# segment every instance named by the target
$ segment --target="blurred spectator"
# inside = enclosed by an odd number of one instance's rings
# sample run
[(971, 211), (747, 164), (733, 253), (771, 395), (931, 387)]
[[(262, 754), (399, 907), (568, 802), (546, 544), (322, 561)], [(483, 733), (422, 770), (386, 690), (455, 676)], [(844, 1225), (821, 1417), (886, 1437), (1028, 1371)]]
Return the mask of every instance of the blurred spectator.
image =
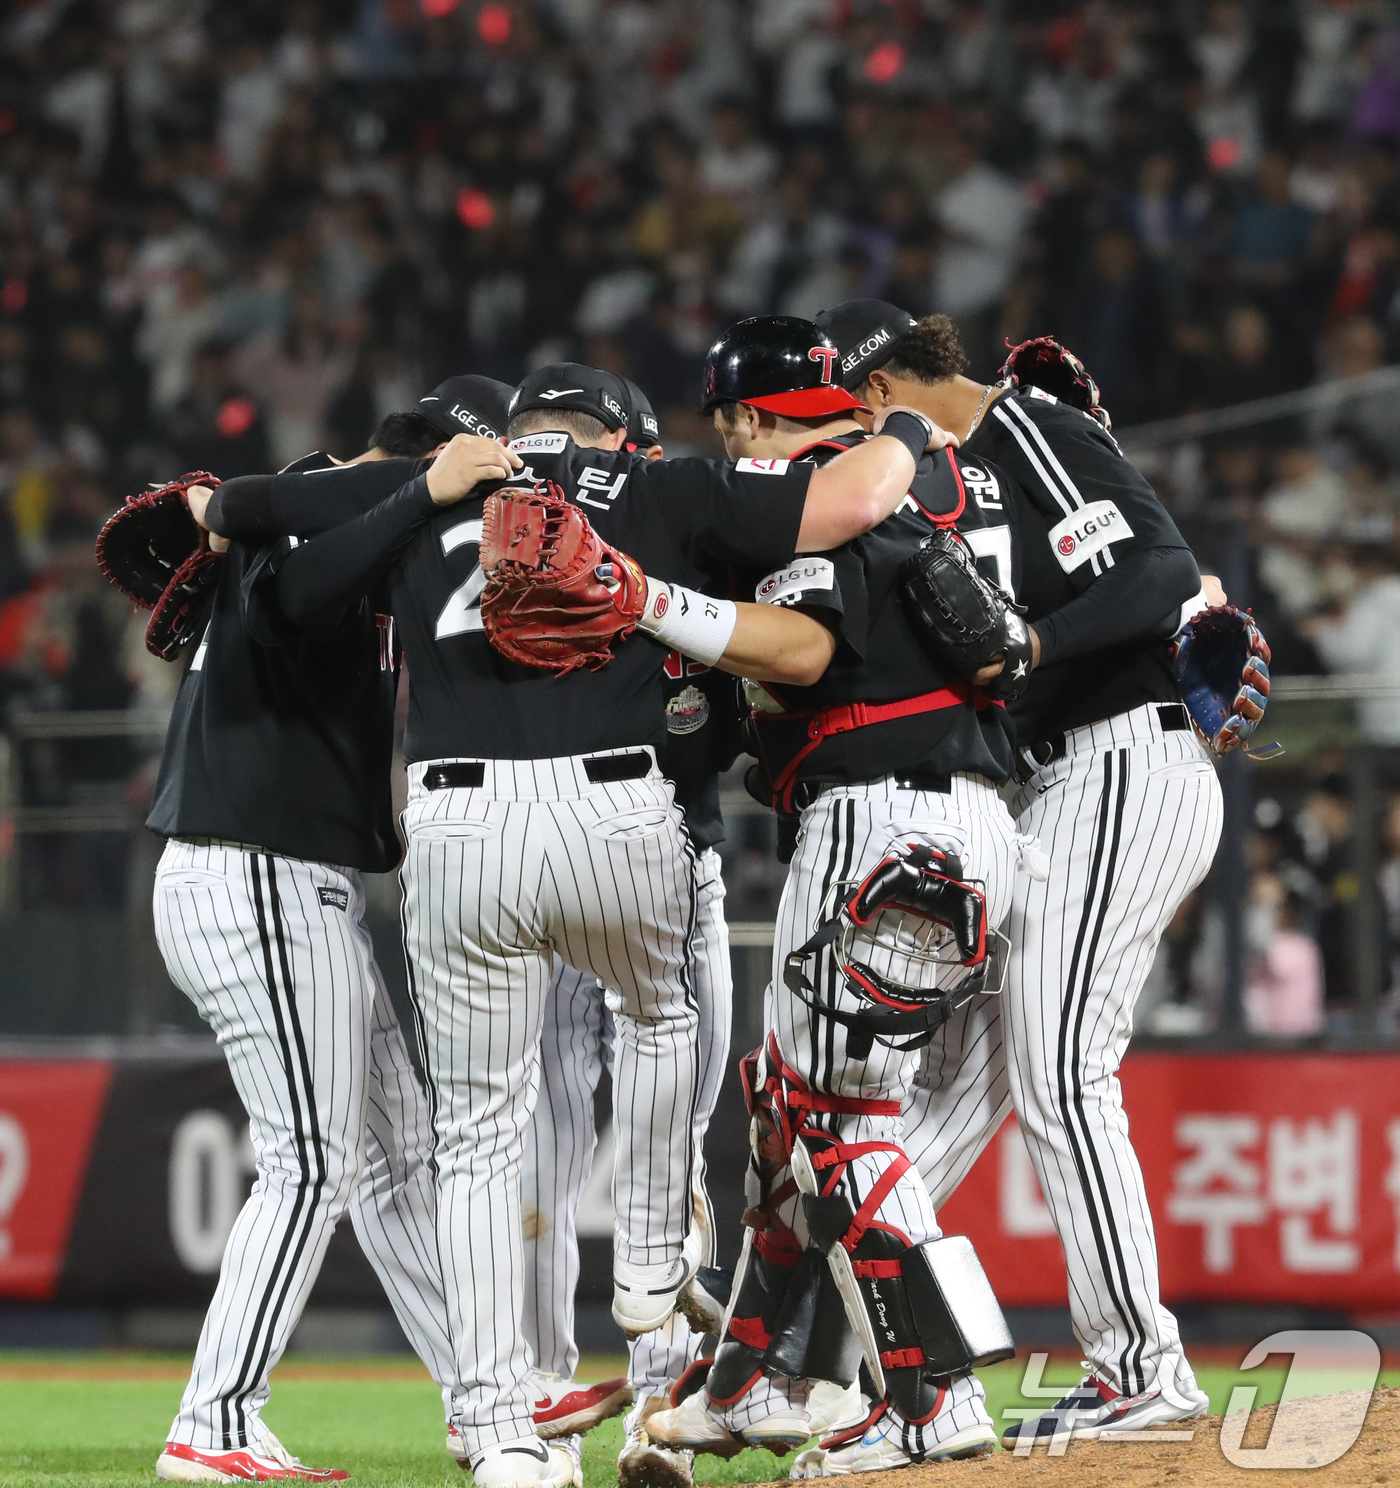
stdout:
[(1259, 511), (1261, 521), (1259, 571), (1285, 613), (1294, 620), (1313, 612), (1325, 597), (1319, 561), (1323, 540), (1337, 533), (1346, 515), (1346, 490), (1339, 476), (1322, 463), (1313, 447), (1295, 436), (1276, 454), (1273, 464), (1274, 482), (1261, 499)]
[(1323, 1031), (1323, 965), (1317, 943), (1301, 929), (1306, 909), (1300, 894), (1287, 890), (1277, 875), (1256, 873), (1251, 885), (1248, 928), (1251, 953), (1248, 978), (1243, 995), (1245, 1024), (1250, 1032), (1273, 1036), (1309, 1036)]
[(1088, 263), (1081, 271), (1065, 334), (1094, 374), (1113, 417), (1127, 425), (1150, 418), (1157, 405), (1157, 383), (1161, 368), (1154, 358), (1142, 356), (1142, 347), (1160, 344), (1165, 337), (1164, 309), (1155, 276), (1144, 262), (1135, 237), (1127, 227), (1113, 225), (1095, 234)]
[(1008, 287), (1018, 264), (1029, 208), (1025, 194), (1018, 184), (989, 164), (976, 141), (966, 133), (956, 134), (945, 144), (944, 153), (949, 180), (934, 202), (934, 215), (944, 233), (932, 292), (937, 309), (962, 320), (990, 308)]
[(172, 464), (188, 470), (208, 469), (222, 478), (262, 472), (274, 468), (266, 428), (258, 406), (230, 370), (230, 348), (222, 342), (208, 342), (195, 350), (189, 390), (164, 423), (178, 457)]
[(347, 380), (354, 362), (354, 348), (339, 341), (325, 319), (319, 295), (305, 290), (294, 297), (284, 332), (279, 336), (266, 335), (249, 340), (229, 364), (234, 381), (255, 392), (267, 423), (273, 464), (278, 469), (321, 446), (326, 419), (331, 404)]
[[(1393, 655), (1392, 637), (1400, 633), (1400, 557), (1390, 545), (1357, 544), (1350, 552), (1351, 583), (1348, 601), (1336, 616), (1320, 615), (1312, 622), (1311, 635), (1327, 666), (1334, 671), (1400, 680), (1400, 659)], [(1357, 705), (1359, 731), (1367, 742), (1389, 745), (1400, 744), (1400, 698), (1365, 698)]]

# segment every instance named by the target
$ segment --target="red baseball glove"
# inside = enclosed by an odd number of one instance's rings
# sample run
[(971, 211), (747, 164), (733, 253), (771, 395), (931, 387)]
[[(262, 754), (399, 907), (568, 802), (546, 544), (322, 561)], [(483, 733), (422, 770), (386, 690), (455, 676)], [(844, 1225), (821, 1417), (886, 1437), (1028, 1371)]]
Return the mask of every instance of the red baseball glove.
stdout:
[(509, 659), (562, 676), (579, 667), (597, 669), (611, 660), (613, 644), (630, 634), (644, 610), (645, 579), (633, 559), (603, 543), (579, 508), (569, 502), (556, 484), (547, 481), (528, 495), (503, 491), (491, 495), (485, 503), (480, 563), (487, 577), (481, 608), (486, 632), (493, 645)]

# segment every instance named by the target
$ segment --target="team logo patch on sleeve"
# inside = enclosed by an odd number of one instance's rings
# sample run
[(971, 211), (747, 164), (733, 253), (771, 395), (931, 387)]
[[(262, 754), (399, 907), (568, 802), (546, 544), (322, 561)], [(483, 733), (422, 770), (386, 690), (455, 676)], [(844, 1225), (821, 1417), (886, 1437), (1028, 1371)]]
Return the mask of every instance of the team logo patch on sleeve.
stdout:
[(736, 471), (747, 473), (779, 475), (786, 473), (791, 463), (788, 459), (770, 458), (754, 458), (747, 457), (736, 461)]
[(799, 560), (769, 575), (760, 582), (755, 591), (755, 600), (761, 603), (791, 606), (829, 594), (835, 589), (835, 569), (830, 560), (813, 558)]
[(318, 887), (318, 896), (322, 905), (345, 911), (348, 907), (349, 895), (347, 890), (331, 887)]
[(1086, 505), (1049, 530), (1048, 538), (1063, 571), (1070, 572), (1113, 543), (1134, 536), (1133, 531), (1112, 501), (1099, 501)]

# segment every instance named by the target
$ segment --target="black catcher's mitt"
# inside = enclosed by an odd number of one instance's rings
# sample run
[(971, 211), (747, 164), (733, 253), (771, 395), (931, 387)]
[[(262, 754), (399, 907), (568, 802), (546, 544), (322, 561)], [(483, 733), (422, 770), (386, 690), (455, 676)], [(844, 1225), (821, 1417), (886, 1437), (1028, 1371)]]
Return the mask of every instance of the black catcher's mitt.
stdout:
[(1049, 335), (1029, 340), (1011, 348), (1000, 374), (1003, 385), (1035, 387), (1051, 394), (1060, 401), (1089, 414), (1107, 430), (1111, 430), (1111, 418), (1099, 400), (1099, 390), (1094, 380), (1077, 357)]
[(902, 565), (899, 589), (913, 628), (937, 660), (967, 679), (1000, 658), (1005, 658), (1001, 673), (981, 689), (990, 695), (1008, 701), (1018, 697), (1029, 683), (1032, 660), (1032, 645), (1028, 628), (1014, 604), (979, 572), (965, 542), (951, 529), (939, 529), (923, 540), (918, 551)]
[(192, 486), (217, 487), (221, 482), (208, 472), (191, 472), (163, 487), (131, 496), (103, 527), (97, 540), (96, 555), (105, 577), (139, 606), (154, 611), (145, 637), (149, 651), (165, 660), (173, 660), (192, 637), (195, 619), (205, 598), (217, 584), (220, 555), (209, 550), (207, 534), (195, 521), (188, 508), (186, 494)]
[(193, 486), (217, 487), (221, 482), (207, 472), (192, 472), (162, 487), (129, 496), (121, 508), (108, 519), (97, 538), (96, 555), (105, 577), (141, 608), (155, 609), (180, 566), (202, 547), (204, 534), (187, 507), (186, 492)]

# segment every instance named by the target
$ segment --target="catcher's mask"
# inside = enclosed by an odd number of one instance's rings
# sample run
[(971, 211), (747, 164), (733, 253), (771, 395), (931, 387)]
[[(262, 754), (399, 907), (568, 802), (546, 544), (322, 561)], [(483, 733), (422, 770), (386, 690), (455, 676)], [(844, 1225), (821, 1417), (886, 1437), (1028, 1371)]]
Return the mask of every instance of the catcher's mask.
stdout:
[(1012, 347), (1008, 340), (1009, 354), (1000, 371), (1000, 385), (1004, 387), (1036, 387), (1081, 410), (1100, 423), (1105, 430), (1111, 431), (1112, 423), (1107, 410), (1101, 403), (1098, 386), (1078, 357), (1050, 336), (1041, 336)]
[[(875, 1038), (901, 1051), (921, 1048), (952, 1015), (977, 992), (1000, 992), (1000, 985), (988, 988), (988, 940), (1004, 942), (1004, 937), (987, 927), (985, 894), (979, 880), (966, 880), (957, 854), (915, 842), (887, 854), (861, 882), (836, 882), (825, 898), (815, 934), (785, 960), (784, 985), (805, 1004), (848, 1029), (847, 1047), (852, 1057), (864, 1057)], [(826, 1005), (804, 972), (806, 959), (828, 947), (848, 990), (871, 1009), (849, 1012)], [(858, 949), (864, 954), (876, 949), (891, 968), (882, 974), (855, 956)], [(880, 917), (897, 916), (896, 938), (881, 945)], [(895, 964), (903, 964), (903, 978), (891, 974)], [(950, 978), (949, 968), (961, 968), (964, 974)], [(890, 1042), (909, 1035), (907, 1043)]]

